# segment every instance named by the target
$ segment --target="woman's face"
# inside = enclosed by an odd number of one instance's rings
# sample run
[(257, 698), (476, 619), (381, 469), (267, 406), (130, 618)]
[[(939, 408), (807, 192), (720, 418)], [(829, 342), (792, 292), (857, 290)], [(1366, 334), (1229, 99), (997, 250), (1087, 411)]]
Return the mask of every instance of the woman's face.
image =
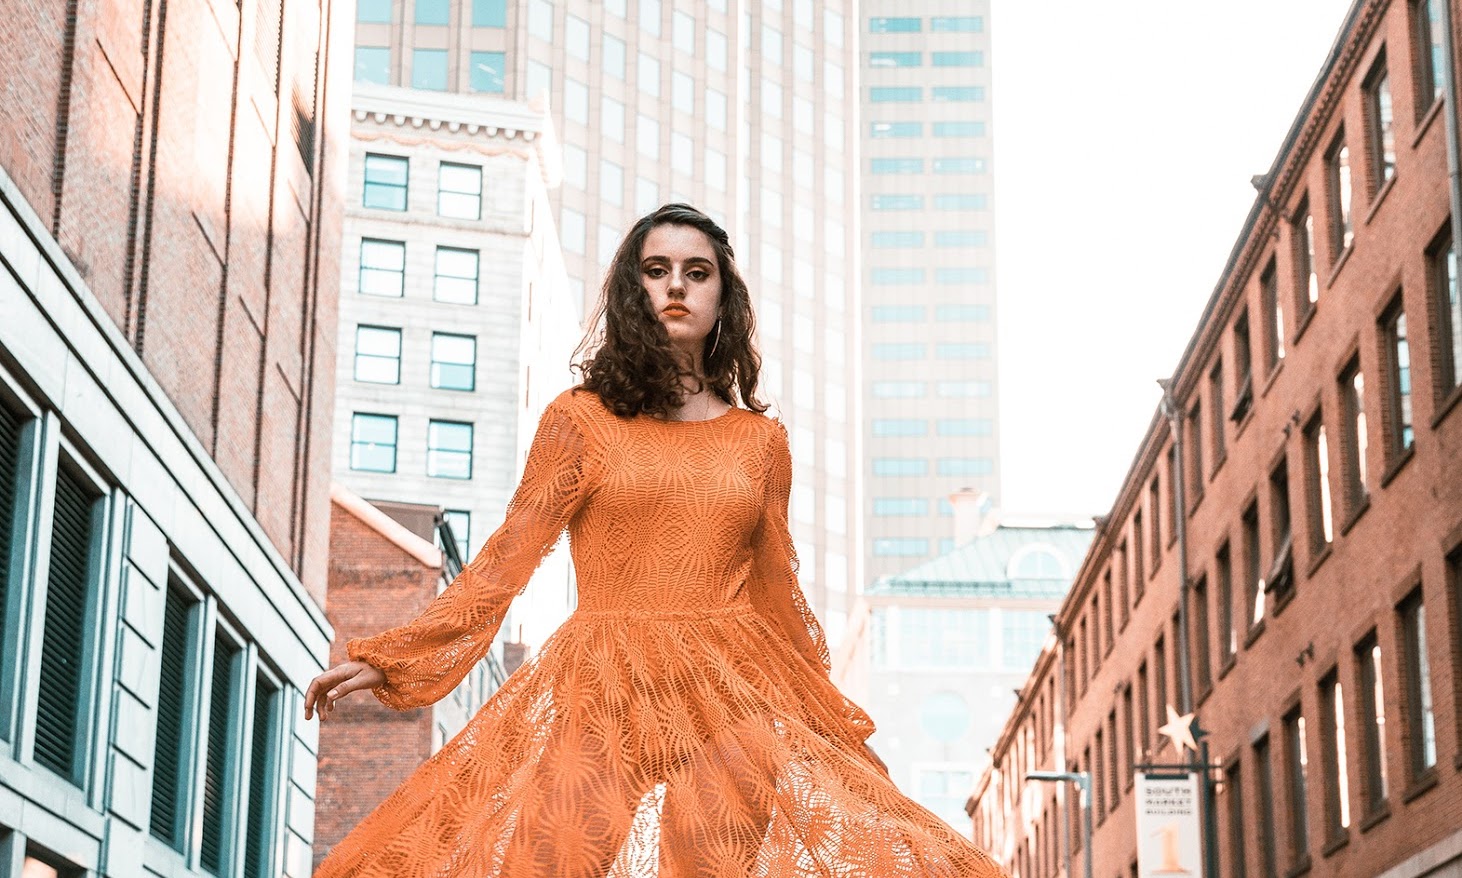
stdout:
[(703, 232), (691, 226), (664, 224), (651, 229), (643, 244), (640, 265), (641, 282), (648, 293), (652, 309), (667, 330), (673, 346), (697, 359), (718, 317), (722, 284), (715, 251), (711, 241)]

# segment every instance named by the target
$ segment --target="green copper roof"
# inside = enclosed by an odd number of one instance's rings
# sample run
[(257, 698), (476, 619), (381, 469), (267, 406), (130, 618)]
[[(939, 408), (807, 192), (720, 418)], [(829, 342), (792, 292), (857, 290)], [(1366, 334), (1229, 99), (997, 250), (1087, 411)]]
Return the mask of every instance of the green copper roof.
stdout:
[(1055, 526), (1004, 526), (899, 574), (882, 577), (870, 587), (869, 594), (941, 596), (1059, 598), (1064, 595), (1086, 554), (1095, 532), (1092, 526), (1059, 525)]

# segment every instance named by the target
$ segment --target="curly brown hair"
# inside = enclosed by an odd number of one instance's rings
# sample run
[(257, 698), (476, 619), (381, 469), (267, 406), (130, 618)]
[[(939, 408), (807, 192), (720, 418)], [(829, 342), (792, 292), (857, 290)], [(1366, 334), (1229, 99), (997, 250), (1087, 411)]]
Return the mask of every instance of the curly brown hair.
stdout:
[(608, 269), (601, 295), (589, 324), (590, 329), (576, 351), (577, 362), (570, 367), (583, 375), (582, 387), (598, 394), (606, 407), (626, 418), (643, 413), (664, 417), (684, 403), (684, 379), (697, 377), (681, 368), (672, 351), (670, 336), (654, 311), (640, 278), (643, 243), (654, 228), (664, 225), (683, 225), (704, 232), (715, 250), (722, 283), (720, 299), (720, 329), (714, 332), (713, 351), (708, 349), (703, 358), (704, 375), (696, 391), (706, 387), (729, 405), (740, 403), (754, 412), (764, 412), (769, 407), (756, 396), (761, 360), (752, 340), (755, 319), (746, 282), (739, 274), (727, 233), (704, 213), (688, 204), (667, 204), (638, 220), (626, 235)]

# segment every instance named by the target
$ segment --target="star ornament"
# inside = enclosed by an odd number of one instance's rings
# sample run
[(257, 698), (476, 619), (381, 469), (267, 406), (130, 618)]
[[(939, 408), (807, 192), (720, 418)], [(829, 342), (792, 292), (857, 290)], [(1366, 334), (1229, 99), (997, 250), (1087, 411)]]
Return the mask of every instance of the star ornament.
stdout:
[(1166, 706), (1168, 722), (1158, 730), (1160, 734), (1169, 738), (1175, 751), (1181, 756), (1185, 748), (1191, 750), (1196, 754), (1198, 750), (1194, 729), (1196, 719), (1195, 714), (1190, 713), (1180, 717), (1176, 711), (1170, 704)]

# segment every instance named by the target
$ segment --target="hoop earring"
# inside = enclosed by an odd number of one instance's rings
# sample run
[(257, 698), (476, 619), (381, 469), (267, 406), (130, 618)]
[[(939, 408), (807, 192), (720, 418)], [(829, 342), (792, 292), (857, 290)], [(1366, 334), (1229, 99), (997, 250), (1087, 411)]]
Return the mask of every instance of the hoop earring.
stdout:
[(719, 342), (719, 338), (721, 333), (721, 318), (718, 317), (715, 327), (715, 338), (711, 347), (705, 356), (708, 358), (714, 355), (717, 346)]

